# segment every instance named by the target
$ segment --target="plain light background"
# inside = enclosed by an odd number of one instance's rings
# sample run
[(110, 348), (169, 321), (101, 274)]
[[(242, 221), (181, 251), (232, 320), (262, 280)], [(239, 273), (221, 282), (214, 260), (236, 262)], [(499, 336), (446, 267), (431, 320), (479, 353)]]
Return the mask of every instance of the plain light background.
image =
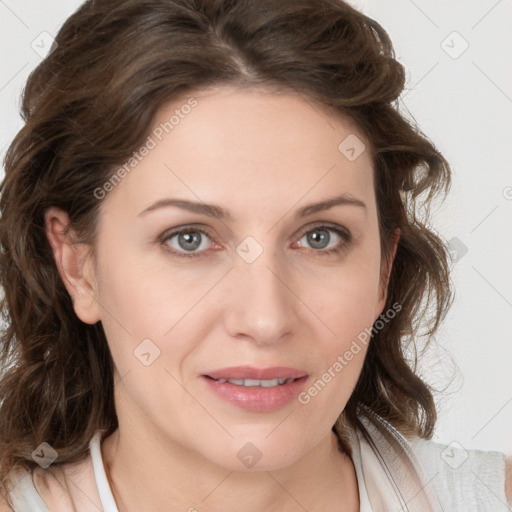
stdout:
[[(393, 41), (397, 58), (407, 69), (407, 86), (401, 98), (408, 114), (446, 157), (452, 166), (453, 183), (450, 195), (433, 217), (433, 227), (452, 245), (455, 259), (452, 274), (456, 300), (436, 338), (437, 344), (427, 351), (421, 367), (424, 378), (432, 385), (445, 390), (444, 396), (436, 398), (439, 409), (439, 421), (434, 440), (447, 444), (456, 442), (467, 448), (501, 451), (512, 455), (512, 57), (512, 0), (451, 1), (433, 0), (351, 0), (353, 4), (382, 25)], [(48, 35), (54, 36), (64, 21), (82, 2), (75, 0), (0, 0), (0, 158), (4, 156), (7, 146), (22, 125), (18, 112), (21, 91), (29, 74), (49, 49)]]

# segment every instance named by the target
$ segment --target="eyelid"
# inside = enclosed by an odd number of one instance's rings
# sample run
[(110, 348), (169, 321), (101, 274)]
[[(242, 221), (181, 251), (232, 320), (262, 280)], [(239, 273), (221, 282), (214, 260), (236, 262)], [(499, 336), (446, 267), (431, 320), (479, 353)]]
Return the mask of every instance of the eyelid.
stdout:
[[(330, 222), (324, 221), (316, 221), (302, 228), (298, 231), (300, 238), (310, 231), (314, 230), (314, 229), (323, 227), (326, 228), (341, 232), (348, 237), (352, 236), (350, 231), (345, 227), (341, 225)], [(293, 238), (297, 238), (297, 235), (293, 235)]]

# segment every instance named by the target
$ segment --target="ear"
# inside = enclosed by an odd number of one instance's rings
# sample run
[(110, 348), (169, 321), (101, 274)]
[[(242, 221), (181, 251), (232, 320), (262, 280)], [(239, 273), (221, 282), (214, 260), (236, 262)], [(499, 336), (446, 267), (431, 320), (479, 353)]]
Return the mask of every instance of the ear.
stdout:
[(97, 289), (92, 263), (88, 254), (89, 245), (73, 242), (71, 237), (74, 233), (71, 229), (67, 235), (64, 231), (69, 224), (69, 218), (66, 212), (56, 207), (50, 207), (45, 212), (45, 222), (46, 234), (50, 244), (59, 273), (64, 284), (72, 299), (75, 312), (82, 322), (93, 324), (100, 320), (99, 304), (96, 299)]
[(397, 249), (399, 240), (401, 235), (401, 230), (398, 228), (396, 228), (392, 236), (393, 240), (392, 242), (391, 255), (387, 266), (381, 274), (380, 293), (380, 298), (378, 304), (378, 316), (383, 312), (387, 299), (388, 286), (391, 272)]

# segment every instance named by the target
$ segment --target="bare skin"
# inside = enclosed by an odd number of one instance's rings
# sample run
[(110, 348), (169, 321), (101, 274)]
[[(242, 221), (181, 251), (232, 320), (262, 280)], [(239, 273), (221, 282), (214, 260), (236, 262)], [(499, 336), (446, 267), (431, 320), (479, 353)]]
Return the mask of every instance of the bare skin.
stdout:
[[(275, 410), (262, 412), (244, 410), (220, 398), (205, 385), (205, 373), (230, 366), (249, 365), (260, 368), (287, 365), (307, 372), (306, 391), (347, 351), (360, 332), (370, 327), (384, 310), (390, 267), (383, 269), (371, 156), (367, 150), (351, 161), (337, 147), (351, 134), (370, 147), (351, 122), (292, 92), (282, 94), (222, 87), (194, 93), (197, 104), (102, 200), (95, 269), (84, 245), (71, 245), (61, 233), (68, 221), (65, 213), (53, 207), (46, 211), (47, 233), (64, 282), (74, 301), (75, 314), (86, 323), (102, 322), (115, 365), (115, 399), (120, 428), (102, 443), (102, 452), (119, 512), (146, 510), (229, 512), (242, 509), (247, 512), (358, 511), (359, 503), (356, 474), (350, 456), (339, 451), (331, 428), (349, 399), (361, 370), (367, 347), (362, 348), (306, 405), (295, 400)], [(230, 212), (231, 218), (220, 219), (170, 206), (140, 213), (160, 199), (174, 198), (218, 205)], [(341, 204), (303, 216), (295, 216), (300, 208), (341, 195), (364, 204)], [(188, 252), (172, 232), (185, 227), (201, 241), (193, 257), (176, 256)], [(133, 352), (148, 338), (160, 354), (147, 366)], [(250, 236), (263, 251), (249, 264), (236, 250)], [(256, 465), (246, 468), (237, 455), (248, 442), (262, 454)], [(156, 129), (188, 100), (162, 107), (153, 123)], [(324, 236), (328, 243), (319, 247), (308, 233)], [(338, 254), (325, 252), (340, 247)]]

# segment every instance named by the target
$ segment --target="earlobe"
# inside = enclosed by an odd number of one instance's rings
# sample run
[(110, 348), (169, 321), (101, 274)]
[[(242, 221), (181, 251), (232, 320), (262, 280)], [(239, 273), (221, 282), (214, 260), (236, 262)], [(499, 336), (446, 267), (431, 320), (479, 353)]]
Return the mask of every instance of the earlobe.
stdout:
[(66, 212), (56, 207), (51, 207), (45, 211), (45, 222), (46, 234), (50, 244), (59, 274), (71, 298), (75, 312), (82, 322), (93, 324), (101, 320), (98, 301), (96, 299), (97, 288), (92, 267), (88, 253), (89, 247), (82, 243), (73, 242), (71, 237), (73, 232), (66, 233), (65, 230), (69, 223), (69, 218)]

